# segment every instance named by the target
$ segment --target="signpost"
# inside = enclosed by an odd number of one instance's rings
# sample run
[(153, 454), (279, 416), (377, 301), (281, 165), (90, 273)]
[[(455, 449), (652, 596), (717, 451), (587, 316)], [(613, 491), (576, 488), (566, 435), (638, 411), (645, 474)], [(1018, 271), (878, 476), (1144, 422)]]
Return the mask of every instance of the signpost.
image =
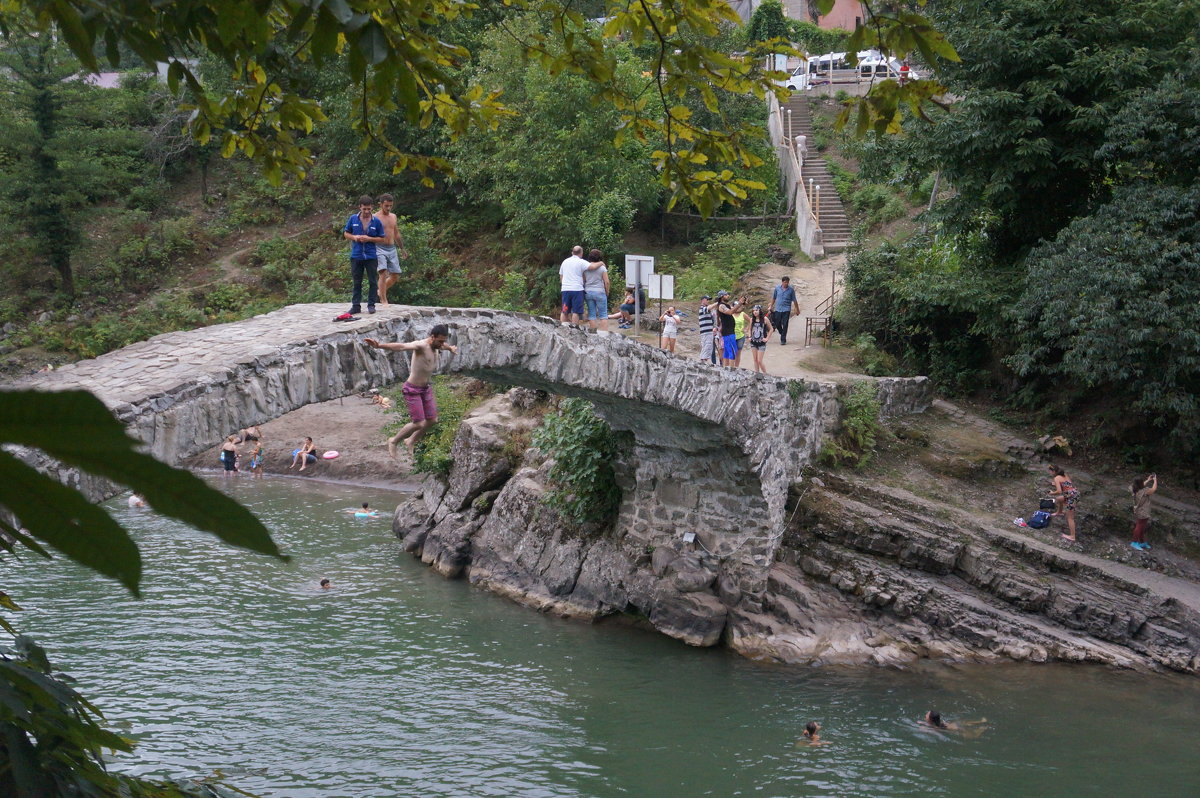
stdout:
[(635, 293), (635, 334), (640, 332), (640, 318), (642, 307), (642, 290), (647, 284), (650, 276), (654, 274), (654, 257), (642, 255), (625, 255), (625, 268), (626, 286), (634, 287)]

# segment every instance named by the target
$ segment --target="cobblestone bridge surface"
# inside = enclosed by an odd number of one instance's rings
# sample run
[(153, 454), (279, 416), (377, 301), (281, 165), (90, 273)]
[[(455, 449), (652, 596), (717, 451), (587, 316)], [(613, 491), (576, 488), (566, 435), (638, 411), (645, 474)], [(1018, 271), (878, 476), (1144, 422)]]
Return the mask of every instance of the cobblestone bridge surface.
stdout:
[[(822, 435), (837, 419), (836, 387), (719, 369), (612, 334), (600, 334), (542, 317), (490, 310), (387, 306), (355, 323), (332, 323), (342, 304), (295, 305), (241, 322), (167, 334), (21, 382), (19, 386), (53, 390), (84, 388), (98, 395), (158, 459), (173, 464), (217, 444), (226, 435), (249, 424), (264, 423), (303, 406), (393, 384), (408, 376), (408, 354), (374, 350), (361, 343), (365, 337), (409, 341), (425, 337), (434, 323), (447, 323), (460, 354), (442, 353), (439, 371), (473, 374), (484, 379), (588, 398), (614, 429), (631, 433), (632, 495), (627, 495), (618, 524), (640, 531), (705, 527), (714, 535), (707, 543), (740, 556), (747, 568), (767, 566), (782, 527), (786, 492), (816, 451)], [(880, 395), (890, 414), (922, 410), (931, 397), (926, 382), (918, 380), (880, 380)], [(100, 499), (108, 487), (64, 471), (58, 475)]]

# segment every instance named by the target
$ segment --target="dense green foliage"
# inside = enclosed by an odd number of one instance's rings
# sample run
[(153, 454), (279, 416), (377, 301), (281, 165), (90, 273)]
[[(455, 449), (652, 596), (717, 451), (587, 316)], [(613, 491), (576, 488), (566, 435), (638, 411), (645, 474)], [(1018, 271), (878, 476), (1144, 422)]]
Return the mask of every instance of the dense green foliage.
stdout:
[(1126, 401), (1110, 408), (1117, 433), (1130, 420), (1130, 410), (1153, 426), (1135, 437), (1141, 441), (1153, 440), (1168, 431), (1176, 447), (1191, 451), (1200, 439), (1200, 220), (1200, 182), (1186, 188), (1169, 186), (1127, 187), (1118, 190), (1109, 204), (1073, 222), (1055, 239), (1032, 252), (1020, 303), (1014, 309), (1018, 349), (1011, 359), (1017, 373), (1028, 381), (1028, 396), (1048, 394), (1065, 379), (1084, 397), (1103, 399), (1117, 389)]
[[(0, 46), (0, 145), (0, 234), (10, 243), (0, 266), (6, 285), (34, 291), (47, 290), (47, 268), (58, 277), (56, 288), (69, 298), (79, 292), (111, 295), (136, 276), (132, 261), (142, 270), (156, 270), (176, 255), (169, 247), (156, 247), (146, 263), (135, 239), (149, 227), (150, 213), (161, 199), (162, 152), (179, 133), (157, 127), (168, 112), (170, 98), (157, 89), (152, 79), (131, 74), (120, 91), (101, 89), (82, 81), (78, 64), (64, 46), (44, 38), (14, 37)], [(82, 228), (89, 220), (89, 211), (98, 204), (119, 200), (130, 210), (130, 219), (118, 218), (115, 233), (123, 227), (132, 234), (117, 257), (91, 268), (79, 267)]]
[(836, 191), (852, 219), (868, 231), (906, 215), (908, 206), (904, 198), (891, 185), (863, 180), (860, 172), (856, 173), (834, 160), (829, 160), (828, 164)]
[(966, 240), (918, 236), (900, 245), (886, 243), (877, 249), (859, 253), (850, 259), (846, 274), (851, 301), (840, 308), (841, 317), (851, 332), (869, 332), (878, 346), (897, 355), (905, 369), (929, 375), (944, 388), (955, 392), (977, 386), (989, 367), (991, 332), (999, 328), (999, 317), (1004, 309), (994, 303), (998, 294), (1009, 289), (998, 272), (987, 270), (978, 254), (978, 245)]
[[(479, 19), (506, 22), (536, 16), (544, 26), (521, 39), (521, 56), (541, 63), (550, 74), (579, 73), (596, 86), (596, 98), (622, 113), (614, 137), (661, 144), (650, 156), (662, 184), (674, 200), (684, 198), (706, 215), (724, 202), (744, 199), (747, 186), (733, 167), (753, 165), (755, 157), (745, 145), (760, 133), (736, 124), (707, 126), (678, 101), (694, 93), (719, 118), (721, 92), (765, 97), (768, 91), (784, 94), (760, 59), (768, 50), (791, 51), (782, 44), (756, 45), (737, 55), (709, 43), (739, 18), (726, 0), (627, 3), (617, 0), (579, 4), (557, 0), (508, 0), (500, 6), (460, 0), (269, 0), (242, 7), (212, 0), (189, 0), (165, 15), (154, 5), (92, 3), (87, 0), (4, 0), (0, 30), (26, 23), (44, 36), (60, 36), (89, 70), (99, 71), (101, 58), (114, 67), (135, 57), (145, 64), (166, 63), (170, 89), (187, 91), (190, 132), (201, 146), (219, 139), (221, 154), (243, 153), (257, 160), (274, 183), (286, 172), (301, 175), (315, 163), (306, 137), (329, 119), (304, 70), (308, 65), (334, 65), (352, 96), (353, 128), (365, 141), (383, 147), (395, 171), (416, 170), (431, 187), (430, 173), (451, 170), (444, 157), (406, 149), (389, 138), (389, 113), (399, 110), (409, 127), (428, 128), (436, 122), (453, 139), (472, 129), (490, 128), (511, 112), (501, 97), (470, 81), (461, 69), (473, 56)], [(846, 46), (851, 51), (875, 47), (902, 58), (917, 50), (927, 59), (956, 57), (953, 50), (923, 16), (898, 4), (865, 0), (866, 24), (859, 24)], [(860, 127), (894, 128), (901, 104), (918, 111), (942, 88), (930, 81), (912, 81), (903, 87), (888, 79), (857, 103)], [(646, 84), (630, 92), (617, 81), (612, 42), (625, 42), (647, 53)], [(225, 76), (217, 82), (196, 66), (195, 59), (220, 62)], [(818, 13), (828, 13), (835, 0), (812, 0)]]
[(855, 384), (841, 401), (842, 407), (841, 424), (836, 435), (827, 441), (821, 450), (820, 459), (825, 465), (836, 466), (848, 465), (853, 468), (862, 468), (871, 460), (878, 437), (883, 433), (879, 418), (881, 406), (877, 396), (877, 386), (872, 381), (860, 381)]
[(548, 414), (533, 435), (533, 445), (554, 461), (549, 475), (555, 487), (546, 497), (547, 503), (565, 516), (579, 522), (604, 521), (612, 517), (620, 501), (621, 492), (616, 483), (612, 464), (617, 454), (613, 431), (595, 412), (594, 408), (587, 400), (572, 398), (562, 401), (557, 412)]
[(1041, 240), (1050, 240), (1076, 216), (1083, 215), (1108, 196), (1108, 163), (1097, 153), (1108, 137), (1111, 118), (1131, 100), (1195, 57), (1199, 6), (1174, 0), (971, 0), (937, 6), (933, 13), (949, 33), (963, 61), (940, 64), (939, 75), (961, 101), (934, 125), (914, 126), (914, 155), (943, 174), (957, 192), (942, 210), (955, 229), (985, 229), (1000, 258), (1019, 256)]
[(811, 22), (802, 20), (788, 19), (789, 37), (799, 50), (809, 56), (845, 51), (846, 40), (851, 33), (841, 29), (824, 29)]
[(1195, 377), (1200, 350), (1194, 337), (1199, 261), (1196, 204), (1200, 188), (1200, 72), (1194, 64), (1199, 7), (1160, 0), (1043, 3), (1030, 0), (976, 1), (937, 7), (937, 17), (964, 58), (962, 64), (943, 64), (942, 75), (961, 100), (934, 124), (910, 123), (907, 137), (859, 142), (862, 175), (922, 194), (936, 169), (953, 192), (930, 214), (931, 234), (852, 256), (846, 279), (853, 302), (840, 312), (852, 335), (871, 334), (877, 346), (900, 359), (899, 368), (923, 371), (952, 391), (1004, 386), (1002, 396), (1049, 414), (1072, 417), (1092, 411), (1109, 420), (1106, 439), (1137, 460), (1200, 452), (1200, 386)]
[(676, 295), (690, 299), (696, 299), (705, 294), (715, 297), (719, 290), (733, 291), (740, 280), (768, 259), (767, 246), (785, 236), (777, 227), (761, 226), (747, 232), (736, 231), (712, 236), (708, 240), (703, 251), (697, 255), (691, 268), (684, 272), (677, 281)]
[[(551, 74), (538, 62), (521, 63), (521, 47), (510, 26), (488, 30), (483, 39), (484, 47), (476, 69), (476, 80), (490, 92), (500, 92), (516, 116), (501, 122), (498, 133), (481, 132), (465, 135), (451, 149), (457, 177), (473, 200), (491, 202), (503, 209), (509, 236), (538, 242), (555, 251), (569, 250), (576, 243), (609, 251), (628, 229), (635, 211), (652, 209), (658, 202), (660, 188), (649, 160), (650, 146), (633, 138), (614, 145), (612, 131), (620, 122), (620, 113), (612, 107), (592, 105), (595, 88), (579, 74)], [(616, 72), (612, 78), (629, 91), (646, 81), (642, 76), (643, 62), (628, 47), (613, 45)], [(516, 31), (529, 36), (529, 29)]]
[[(500, 95), (472, 81), (468, 70), (481, 20), (516, 24), (531, 18), (540, 23), (520, 36), (519, 58), (538, 62), (551, 75), (578, 74), (594, 87), (593, 98), (619, 111), (616, 139), (661, 143), (649, 156), (664, 188), (703, 209), (744, 196), (745, 186), (728, 165), (748, 162), (747, 132), (734, 126), (708, 128), (694, 120), (678, 100), (694, 90), (716, 111), (719, 91), (752, 94), (760, 98), (775, 89), (756, 57), (738, 58), (705, 42), (739, 18), (725, 0), (693, 0), (689, 3), (587, 4), (517, 0), (483, 8), (465, 0), (319, 0), (315, 3), (277, 0), (246, 6), (195, 0), (166, 15), (151, 7), (96, 5), (79, 0), (26, 0), (0, 6), (9, 15), (28, 9), (28, 18), (47, 34), (56, 29), (87, 68), (98, 69), (100, 56), (115, 66), (134, 54), (144, 63), (167, 62), (170, 88), (185, 90), (194, 113), (190, 131), (202, 145), (218, 138), (223, 155), (241, 152), (258, 160), (274, 183), (287, 173), (302, 174), (315, 164), (307, 136), (329, 120), (318, 89), (305, 78), (306, 67), (333, 65), (350, 100), (347, 109), (360, 139), (382, 148), (396, 171), (415, 169), (432, 186), (431, 173), (452, 171), (450, 163), (440, 155), (408, 150), (390, 137), (389, 114), (398, 110), (409, 128), (428, 128), (435, 123), (451, 138), (494, 126), (513, 111)], [(613, 43), (622, 41), (644, 50), (655, 67), (639, 87), (623, 86)], [(202, 54), (222, 64), (224, 79), (215, 82), (191, 60)]]
[(782, 3), (777, 0), (763, 0), (754, 11), (743, 32), (744, 41), (751, 44), (768, 42), (775, 39), (787, 41), (791, 34), (791, 29), (785, 17)]

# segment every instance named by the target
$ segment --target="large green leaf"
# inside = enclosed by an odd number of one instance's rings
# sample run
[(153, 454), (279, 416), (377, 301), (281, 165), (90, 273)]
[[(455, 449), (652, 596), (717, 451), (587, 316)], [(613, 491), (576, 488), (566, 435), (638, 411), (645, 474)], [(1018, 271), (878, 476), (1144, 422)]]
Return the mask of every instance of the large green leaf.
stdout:
[(141, 572), (141, 560), (137, 547), (125, 531), (102, 509), (86, 500), (80, 493), (37, 471), (7, 452), (0, 451), (0, 503), (13, 512), (30, 533), (79, 563), (117, 580), (137, 596)]
[[(96, 397), (84, 391), (45, 392), (15, 391), (0, 393), (0, 442), (14, 443), (36, 448), (64, 463), (132, 488), (143, 496), (155, 510), (213, 534), (228, 544), (283, 558), (264, 526), (249, 510), (187, 471), (173, 468), (135, 449), (139, 445)], [(28, 519), (18, 513), (24, 525), (36, 536), (50, 543)], [(0, 503), (7, 503), (7, 490), (0, 487)], [(45, 422), (47, 418), (56, 419), (52, 425)]]

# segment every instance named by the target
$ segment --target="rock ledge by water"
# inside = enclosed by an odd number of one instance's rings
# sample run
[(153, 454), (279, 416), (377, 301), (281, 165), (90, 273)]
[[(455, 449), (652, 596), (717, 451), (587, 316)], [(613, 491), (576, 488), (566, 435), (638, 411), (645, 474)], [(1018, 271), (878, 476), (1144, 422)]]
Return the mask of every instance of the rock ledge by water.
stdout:
[[(533, 449), (515, 454), (506, 442), (537, 424), (526, 411), (532, 393), (518, 388), (483, 405), (463, 423), (454, 446), (454, 464), (447, 478), (427, 477), (418, 496), (398, 508), (393, 528), (407, 549), (446, 577), (458, 577), (541, 611), (590, 621), (621, 613), (640, 615), (661, 632), (696, 647), (725, 643), (746, 656), (788, 663), (904, 665), (921, 658), (981, 662), (1006, 660), (1091, 662), (1131, 668), (1164, 668), (1189, 673), (1200, 673), (1200, 615), (1193, 604), (1089, 563), (1087, 559), (988, 525), (908, 492), (837, 474), (821, 474), (793, 487), (788, 504), (789, 521), (757, 575), (730, 568), (734, 552), (708, 553), (703, 536), (688, 544), (679, 535), (647, 542), (629, 519), (660, 509), (623, 507), (617, 524), (604, 529), (569, 522), (544, 503), (549, 461)], [(618, 481), (632, 479), (626, 463), (617, 463)], [(689, 491), (689, 478), (680, 474), (678, 491)]]

